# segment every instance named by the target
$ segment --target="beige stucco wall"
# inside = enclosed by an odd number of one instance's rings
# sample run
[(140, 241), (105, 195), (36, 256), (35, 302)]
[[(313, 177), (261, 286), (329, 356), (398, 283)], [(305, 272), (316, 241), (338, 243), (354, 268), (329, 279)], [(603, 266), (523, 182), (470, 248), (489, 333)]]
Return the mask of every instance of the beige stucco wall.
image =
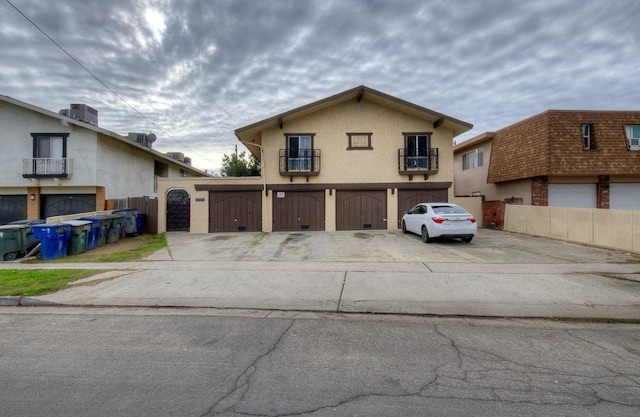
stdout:
[(453, 197), (448, 200), (451, 202), (459, 205), (466, 209), (470, 213), (478, 220), (478, 224), (481, 225), (483, 216), (482, 205), (482, 197)]
[[(196, 191), (195, 184), (202, 185), (263, 185), (261, 177), (218, 178), (210, 177), (192, 178), (194, 177), (182, 177), (180, 178), (158, 178), (158, 233), (166, 232), (166, 215), (167, 195), (169, 191), (176, 189), (184, 190), (188, 192), (190, 197), (190, 233), (209, 233), (209, 191)], [(262, 200), (263, 208), (263, 213), (271, 211), (264, 209), (265, 205), (271, 206), (271, 200), (263, 196)], [(263, 224), (271, 224), (271, 219), (263, 215)]]
[(640, 252), (640, 211), (575, 208), (532, 206), (506, 205), (505, 220), (505, 230), (515, 232), (611, 248), (636, 252)]
[[(359, 103), (351, 101), (340, 104), (285, 123), (282, 129), (276, 126), (264, 131), (261, 139), (264, 152), (263, 174), (269, 184), (285, 183), (290, 184), (290, 178), (279, 174), (279, 150), (287, 148), (285, 134), (314, 133), (313, 148), (321, 150), (321, 169), (319, 175), (309, 177), (309, 183), (368, 183), (409, 182), (408, 177), (398, 174), (398, 149), (405, 147), (402, 132), (432, 132), (430, 147), (439, 149), (439, 173), (429, 176), (429, 181), (442, 182), (453, 182), (453, 131), (441, 127), (435, 130), (431, 123), (364, 100)], [(372, 133), (371, 150), (347, 150), (348, 144), (347, 133)], [(306, 182), (306, 177), (293, 177), (293, 183)], [(413, 181), (423, 181), (423, 176), (415, 175)]]
[[(398, 203), (398, 187), (404, 184), (417, 184), (431, 182), (453, 182), (453, 131), (444, 127), (434, 128), (432, 123), (365, 100), (358, 103), (352, 100), (285, 122), (282, 129), (277, 125), (263, 131), (260, 140), (262, 148), (262, 178), (160, 178), (158, 182), (159, 214), (159, 232), (166, 232), (166, 194), (173, 189), (185, 189), (191, 196), (191, 233), (208, 233), (209, 192), (195, 192), (195, 185), (268, 185), (274, 189), (262, 194), (263, 210), (263, 232), (271, 232), (273, 223), (273, 197), (278, 184), (307, 186), (317, 184), (325, 185), (325, 231), (336, 231), (336, 188), (343, 184), (386, 184), (387, 202), (387, 229), (397, 229)], [(411, 181), (407, 175), (400, 175), (398, 171), (398, 149), (405, 147), (403, 132), (431, 132), (430, 148), (439, 148), (439, 172), (424, 179), (423, 175), (416, 174)], [(287, 147), (285, 134), (314, 134), (313, 148), (321, 151), (321, 167), (319, 175), (292, 177), (281, 175), (279, 167), (279, 151)], [(348, 150), (348, 133), (372, 133), (371, 149)], [(481, 219), (481, 208), (477, 208), (478, 203), (474, 201), (468, 210)], [(451, 187), (447, 192), (450, 200), (455, 196)]]

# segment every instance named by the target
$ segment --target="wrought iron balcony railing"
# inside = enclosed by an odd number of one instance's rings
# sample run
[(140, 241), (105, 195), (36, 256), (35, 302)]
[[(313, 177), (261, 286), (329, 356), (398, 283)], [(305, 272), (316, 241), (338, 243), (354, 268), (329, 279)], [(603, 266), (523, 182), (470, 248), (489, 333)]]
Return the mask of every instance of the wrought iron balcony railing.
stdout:
[(438, 149), (436, 148), (420, 149), (419, 150), (413, 149), (402, 148), (398, 150), (398, 170), (401, 175), (427, 175), (436, 174), (439, 168)]
[(23, 178), (67, 178), (71, 176), (73, 172), (73, 159), (65, 158), (32, 158), (28, 159), (23, 159)]
[(319, 175), (320, 169), (320, 149), (301, 149), (297, 150), (285, 149), (280, 149), (279, 154), (279, 166), (280, 174), (284, 176), (293, 176), (297, 175), (306, 176)]

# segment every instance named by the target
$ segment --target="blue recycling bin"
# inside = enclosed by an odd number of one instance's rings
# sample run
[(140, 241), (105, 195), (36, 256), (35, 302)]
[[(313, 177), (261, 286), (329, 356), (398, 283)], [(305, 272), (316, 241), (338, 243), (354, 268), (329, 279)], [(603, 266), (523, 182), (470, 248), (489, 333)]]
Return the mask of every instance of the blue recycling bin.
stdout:
[(98, 245), (101, 236), (103, 220), (99, 218), (95, 217), (89, 217), (85, 218), (78, 219), (83, 220), (91, 222), (91, 224), (87, 238), (87, 245), (86, 249), (87, 251), (95, 249)]
[(143, 229), (146, 222), (146, 214), (144, 213), (138, 212), (136, 218), (136, 235), (140, 235), (143, 234)]
[(64, 223), (41, 223), (43, 224), (31, 225), (30, 227), (33, 231), (34, 237), (40, 240), (41, 244), (41, 250), (42, 258), (46, 260), (51, 260), (64, 257), (67, 255), (68, 243), (71, 233), (71, 225)]
[(79, 220), (88, 220), (92, 222), (92, 223), (96, 222), (100, 225), (98, 231), (96, 239), (96, 247), (100, 247), (106, 243), (107, 234), (108, 234), (110, 226), (112, 222), (112, 219), (110, 215), (95, 215), (97, 216), (83, 217)]

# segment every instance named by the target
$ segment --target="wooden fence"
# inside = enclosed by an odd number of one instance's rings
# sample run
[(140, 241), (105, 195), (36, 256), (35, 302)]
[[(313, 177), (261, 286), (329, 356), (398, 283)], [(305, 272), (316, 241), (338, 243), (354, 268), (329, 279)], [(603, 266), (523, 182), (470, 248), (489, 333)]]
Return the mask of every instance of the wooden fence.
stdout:
[(132, 197), (130, 198), (106, 200), (106, 210), (131, 209), (135, 209), (140, 213), (144, 213), (146, 216), (146, 220), (144, 224), (143, 231), (144, 234), (158, 234), (158, 198), (138, 197)]

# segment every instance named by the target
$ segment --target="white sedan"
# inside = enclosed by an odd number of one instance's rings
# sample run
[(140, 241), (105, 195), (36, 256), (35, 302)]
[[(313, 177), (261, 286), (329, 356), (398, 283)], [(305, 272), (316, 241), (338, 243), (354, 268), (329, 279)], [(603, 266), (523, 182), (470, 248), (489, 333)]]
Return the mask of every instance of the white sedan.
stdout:
[(451, 203), (420, 203), (404, 214), (402, 218), (402, 229), (403, 233), (411, 232), (420, 235), (422, 239), (425, 243), (430, 243), (436, 238), (440, 237), (447, 238), (458, 238), (467, 243), (470, 242), (477, 233), (477, 222), (473, 215), (469, 213), (459, 205)]

